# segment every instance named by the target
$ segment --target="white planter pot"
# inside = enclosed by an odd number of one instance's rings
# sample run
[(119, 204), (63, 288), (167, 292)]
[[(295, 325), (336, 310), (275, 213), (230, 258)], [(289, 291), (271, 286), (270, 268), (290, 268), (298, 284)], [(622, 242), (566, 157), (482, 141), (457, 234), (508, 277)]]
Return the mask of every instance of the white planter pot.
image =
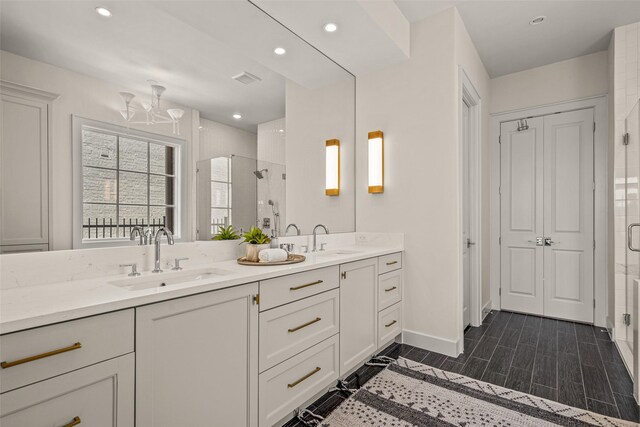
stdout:
[(259, 261), (259, 257), (258, 256), (260, 251), (266, 249), (270, 248), (270, 244), (247, 244), (246, 247), (246, 257), (247, 261), (253, 262), (257, 262)]

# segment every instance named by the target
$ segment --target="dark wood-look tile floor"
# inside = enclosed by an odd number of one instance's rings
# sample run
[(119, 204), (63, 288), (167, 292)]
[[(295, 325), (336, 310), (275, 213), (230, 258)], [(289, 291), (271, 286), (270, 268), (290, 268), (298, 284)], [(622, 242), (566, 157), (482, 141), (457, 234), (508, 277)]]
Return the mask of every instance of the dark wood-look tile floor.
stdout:
[[(392, 344), (380, 354), (396, 358), (400, 356), (438, 368), (566, 404), (595, 412), (640, 423), (639, 408), (633, 397), (632, 382), (616, 347), (604, 329), (577, 323), (501, 311), (490, 313), (480, 327), (469, 327), (465, 333), (465, 352), (455, 358), (403, 344)], [(318, 415), (325, 417), (347, 397), (343, 392), (336, 391), (324, 395), (308, 408)], [(384, 368), (364, 366), (347, 378), (351, 388), (363, 384)], [(293, 419), (286, 427), (304, 427), (303, 423)]]

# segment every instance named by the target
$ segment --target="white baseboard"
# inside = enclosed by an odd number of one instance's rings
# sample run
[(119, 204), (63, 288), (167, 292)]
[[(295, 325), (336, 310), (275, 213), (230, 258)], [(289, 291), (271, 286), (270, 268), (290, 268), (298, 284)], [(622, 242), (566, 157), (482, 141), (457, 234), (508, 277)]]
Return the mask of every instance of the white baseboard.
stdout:
[(483, 305), (482, 310), (482, 315), (481, 320), (483, 321), (492, 309), (492, 301), (490, 300), (485, 304)]
[(451, 357), (456, 357), (460, 354), (463, 344), (463, 340), (457, 340), (457, 341), (433, 336), (405, 329), (402, 337), (403, 343), (424, 349), (426, 350), (444, 354)]

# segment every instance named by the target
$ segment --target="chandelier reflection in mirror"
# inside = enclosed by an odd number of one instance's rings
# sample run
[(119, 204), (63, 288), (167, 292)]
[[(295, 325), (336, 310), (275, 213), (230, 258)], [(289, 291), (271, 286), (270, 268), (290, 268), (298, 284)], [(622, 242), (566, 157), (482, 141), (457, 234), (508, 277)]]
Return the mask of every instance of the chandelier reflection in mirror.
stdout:
[(180, 133), (180, 120), (184, 114), (184, 110), (180, 109), (168, 109), (164, 112), (160, 107), (160, 99), (166, 88), (150, 80), (151, 90), (151, 101), (143, 100), (140, 103), (146, 115), (144, 120), (133, 120), (137, 112), (131, 103), (135, 96), (132, 92), (120, 92), (120, 95), (125, 104), (125, 109), (120, 111), (121, 115), (128, 123), (152, 125), (157, 124), (172, 124), (173, 128), (173, 133), (179, 135)]

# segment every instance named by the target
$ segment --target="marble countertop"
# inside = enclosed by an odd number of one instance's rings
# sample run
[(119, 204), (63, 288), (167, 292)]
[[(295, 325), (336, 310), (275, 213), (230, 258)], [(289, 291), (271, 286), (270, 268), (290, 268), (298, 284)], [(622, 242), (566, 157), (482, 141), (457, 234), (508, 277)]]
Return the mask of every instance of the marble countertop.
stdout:
[[(383, 246), (356, 245), (338, 248), (327, 252), (304, 254), (308, 257), (303, 263), (279, 266), (241, 266), (234, 260), (191, 266), (179, 272), (167, 271), (157, 274), (145, 271), (140, 277), (131, 278), (123, 274), (91, 279), (71, 281), (43, 285), (19, 287), (0, 291), (0, 335), (55, 323), (143, 305), (204, 292), (222, 289), (239, 285), (310, 270), (379, 256), (402, 251), (403, 247), (395, 245)], [(144, 282), (153, 279), (164, 279), (169, 282), (181, 276), (204, 268), (224, 270), (225, 275), (214, 275), (203, 279), (157, 287), (133, 290), (121, 285)]]

